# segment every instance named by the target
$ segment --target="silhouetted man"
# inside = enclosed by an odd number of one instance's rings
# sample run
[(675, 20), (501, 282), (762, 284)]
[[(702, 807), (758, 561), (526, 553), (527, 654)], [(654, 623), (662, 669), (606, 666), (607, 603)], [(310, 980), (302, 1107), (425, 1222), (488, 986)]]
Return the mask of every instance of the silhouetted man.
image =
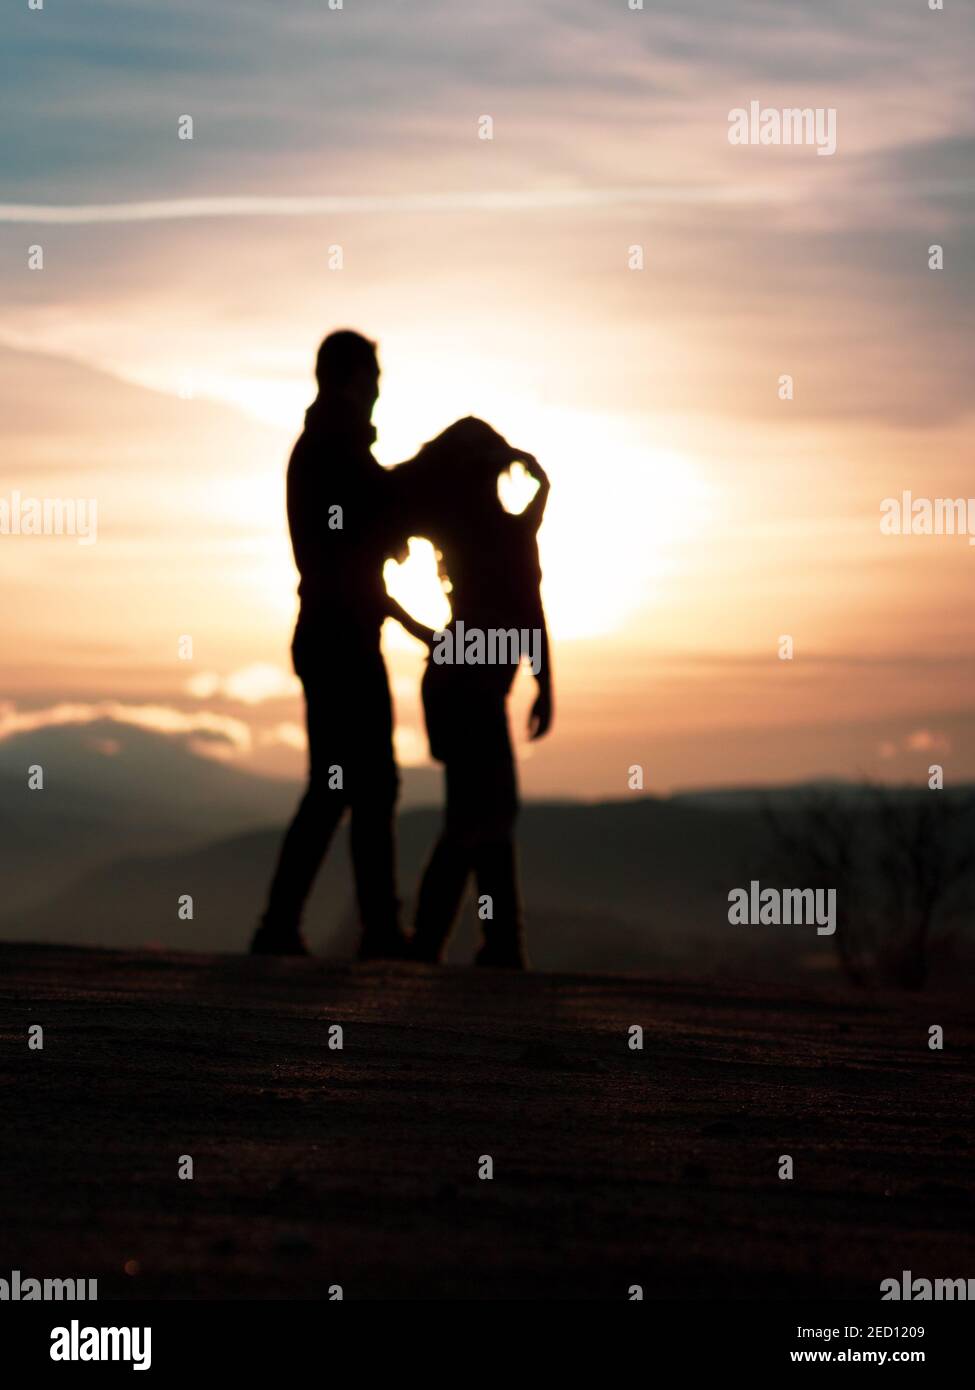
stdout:
[(374, 344), (355, 332), (339, 331), (324, 339), (317, 358), (318, 397), (306, 413), (304, 431), (294, 448), (288, 468), (287, 509), (294, 556), (300, 575), (300, 610), (292, 646), (293, 662), (305, 691), (309, 757), (309, 787), (285, 836), (264, 916), (251, 945), (254, 954), (308, 954), (300, 929), (301, 911), (344, 809), (351, 812), (350, 844), (363, 931), (359, 958), (397, 957), (403, 954), (395, 886), (393, 813), (399, 784), (392, 745), (392, 710), (386, 671), (380, 648), (380, 630), (388, 609), (382, 572), (385, 558), (399, 548), (388, 506), (389, 477), (370, 452), (376, 433), (370, 419), (377, 399), (380, 373)]

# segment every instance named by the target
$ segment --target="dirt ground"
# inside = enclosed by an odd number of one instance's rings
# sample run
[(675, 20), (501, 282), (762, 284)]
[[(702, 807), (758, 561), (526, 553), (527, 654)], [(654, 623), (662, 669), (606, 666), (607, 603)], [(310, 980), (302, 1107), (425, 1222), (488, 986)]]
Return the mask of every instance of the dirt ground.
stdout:
[[(975, 1276), (972, 1248), (975, 1025), (962, 1000), (807, 992), (625, 977), (541, 974), (108, 951), (0, 944), (0, 1276), (98, 1278), (100, 1298), (327, 1298), (334, 1284), (350, 1299), (625, 1299), (635, 1283), (647, 1298), (878, 1298), (881, 1278)], [(944, 1028), (944, 1050), (928, 1049), (931, 1025)], [(43, 1027), (43, 1050), (28, 1048), (28, 1028)], [(793, 1179), (778, 1177), (782, 1154), (793, 1159)], [(632, 1026), (643, 1028), (643, 1050), (628, 1046)], [(178, 1176), (185, 1155), (193, 1159), (192, 1181)]]

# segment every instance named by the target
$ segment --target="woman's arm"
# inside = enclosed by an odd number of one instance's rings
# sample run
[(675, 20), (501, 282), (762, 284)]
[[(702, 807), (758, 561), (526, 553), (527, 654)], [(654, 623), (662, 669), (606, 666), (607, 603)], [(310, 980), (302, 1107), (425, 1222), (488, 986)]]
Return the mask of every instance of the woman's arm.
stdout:
[(530, 740), (536, 740), (544, 736), (551, 727), (554, 715), (553, 679), (551, 665), (549, 636), (543, 608), (539, 601), (540, 629), (540, 654), (539, 669), (535, 677), (538, 685), (538, 693), (529, 716), (528, 726)]
[(542, 522), (550, 490), (550, 480), (542, 467), (533, 455), (521, 454), (519, 458), (529, 475), (539, 483), (538, 490), (522, 514), (528, 524), (534, 531), (538, 530)]

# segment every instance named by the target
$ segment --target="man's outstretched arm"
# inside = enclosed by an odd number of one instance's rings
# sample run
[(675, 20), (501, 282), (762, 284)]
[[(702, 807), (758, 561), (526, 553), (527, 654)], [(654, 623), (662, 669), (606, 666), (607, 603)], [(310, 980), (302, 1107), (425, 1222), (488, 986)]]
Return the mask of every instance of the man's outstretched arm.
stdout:
[(387, 594), (385, 602), (385, 614), (398, 622), (409, 633), (429, 648), (432, 648), (436, 631), (417, 620), (396, 600)]

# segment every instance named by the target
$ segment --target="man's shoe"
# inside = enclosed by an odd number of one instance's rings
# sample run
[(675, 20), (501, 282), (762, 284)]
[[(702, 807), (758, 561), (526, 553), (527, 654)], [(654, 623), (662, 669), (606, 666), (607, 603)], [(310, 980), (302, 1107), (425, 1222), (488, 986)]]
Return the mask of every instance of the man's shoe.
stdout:
[(268, 923), (261, 923), (256, 930), (250, 945), (250, 954), (265, 956), (275, 956), (308, 957), (310, 953), (299, 928), (295, 927), (284, 928)]

